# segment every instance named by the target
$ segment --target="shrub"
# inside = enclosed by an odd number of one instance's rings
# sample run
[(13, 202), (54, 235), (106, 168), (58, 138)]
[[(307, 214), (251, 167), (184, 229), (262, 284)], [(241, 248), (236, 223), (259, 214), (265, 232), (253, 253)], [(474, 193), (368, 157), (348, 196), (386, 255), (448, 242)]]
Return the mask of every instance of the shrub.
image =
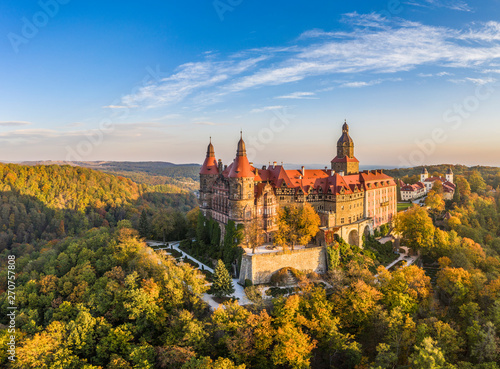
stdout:
[(247, 279), (245, 279), (244, 283), (244, 287), (249, 287), (253, 286), (253, 284), (251, 280)]
[(319, 274), (313, 271), (314, 272), (310, 272), (307, 276), (310, 280), (316, 280), (320, 279), (320, 278)]
[(299, 281), (304, 279), (306, 275), (302, 272), (294, 268), (290, 267), (285, 267), (276, 272), (271, 276), (271, 281), (269, 282), (275, 286), (281, 286), (286, 285), (286, 282), (288, 278), (288, 274), (289, 272)]
[(291, 294), (295, 292), (296, 290), (297, 289), (292, 287), (284, 288), (276, 287), (272, 287), (267, 290), (266, 291), (266, 295), (274, 297), (274, 298), (286, 295), (287, 294)]

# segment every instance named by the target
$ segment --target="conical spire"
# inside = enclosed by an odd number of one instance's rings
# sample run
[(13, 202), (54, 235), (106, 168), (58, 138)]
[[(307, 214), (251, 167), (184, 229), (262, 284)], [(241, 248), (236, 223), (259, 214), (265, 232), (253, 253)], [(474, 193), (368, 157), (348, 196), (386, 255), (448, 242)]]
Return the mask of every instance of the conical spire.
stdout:
[(217, 175), (218, 173), (218, 166), (217, 161), (215, 157), (215, 153), (214, 148), (211, 142), (211, 138), (210, 136), (210, 141), (208, 146), (207, 149), (207, 153), (206, 158), (200, 170), (200, 174), (205, 175)]
[(214, 148), (211, 142), (211, 136), (210, 138), (210, 142), (207, 149), (207, 157), (215, 157), (215, 153)]
[(240, 139), (238, 143), (237, 154), (237, 156), (245, 156), (246, 158), (246, 148), (245, 143), (242, 138), (242, 131), (240, 131)]
[(342, 128), (343, 133), (348, 133), (349, 131), (349, 127), (345, 119), (345, 121)]
[(252, 170), (252, 167), (249, 162), (247, 157), (245, 143), (242, 137), (242, 133), (240, 130), (240, 139), (238, 143), (237, 153), (235, 158), (233, 162), (230, 166), (229, 177), (233, 178), (254, 177), (255, 175)]

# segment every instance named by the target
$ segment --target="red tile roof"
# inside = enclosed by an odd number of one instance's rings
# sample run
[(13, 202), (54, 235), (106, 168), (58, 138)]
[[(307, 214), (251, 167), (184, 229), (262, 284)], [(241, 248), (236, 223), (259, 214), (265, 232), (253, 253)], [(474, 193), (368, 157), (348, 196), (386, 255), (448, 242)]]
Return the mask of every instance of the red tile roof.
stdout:
[(206, 158), (200, 170), (199, 174), (208, 175), (216, 175), (218, 174), (218, 170), (217, 161), (215, 157), (206, 157)]
[(359, 164), (359, 160), (356, 158), (355, 157), (351, 158), (346, 156), (342, 158), (336, 157), (330, 162), (335, 163), (339, 163), (354, 162), (358, 162)]
[(246, 156), (236, 156), (233, 162), (227, 169), (229, 169), (228, 177), (233, 178), (251, 177), (255, 178), (254, 169), (250, 164)]

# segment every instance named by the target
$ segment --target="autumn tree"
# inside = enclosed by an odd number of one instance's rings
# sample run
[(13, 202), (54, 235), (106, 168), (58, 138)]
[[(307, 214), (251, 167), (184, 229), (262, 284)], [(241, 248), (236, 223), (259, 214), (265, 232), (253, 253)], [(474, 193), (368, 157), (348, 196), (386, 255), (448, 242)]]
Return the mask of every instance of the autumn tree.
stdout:
[(173, 222), (172, 213), (165, 210), (160, 210), (154, 215), (151, 223), (151, 227), (156, 237), (162, 239), (165, 243), (167, 233), (168, 233), (174, 229)]
[(410, 361), (413, 369), (442, 369), (446, 368), (446, 361), (441, 349), (437, 346), (435, 341), (430, 337), (426, 337), (421, 344), (417, 346), (415, 352), (411, 357)]
[(486, 184), (484, 180), (479, 171), (475, 170), (470, 176), (469, 179), (470, 187), (471, 191), (479, 194), (483, 194), (486, 188)]
[(428, 194), (425, 200), (425, 204), (431, 208), (434, 213), (441, 213), (445, 208), (445, 203), (442, 195), (434, 190), (431, 190)]
[(254, 218), (246, 222), (244, 228), (244, 237), (246, 244), (252, 248), (252, 252), (255, 253), (256, 247), (260, 246), (264, 241), (264, 229), (262, 224), (262, 220), (255, 216)]
[(275, 234), (274, 239), (274, 243), (285, 248), (287, 245), (291, 245), (293, 251), (295, 244), (307, 245), (319, 230), (320, 220), (319, 216), (311, 205), (307, 203), (299, 204), (295, 204), (282, 207), (278, 213), (278, 229)]
[(417, 206), (414, 206), (405, 212), (399, 213), (394, 219), (394, 228), (396, 232), (402, 235), (404, 244), (416, 250), (427, 252), (434, 246), (434, 226), (432, 220), (425, 209)]
[(456, 190), (458, 192), (462, 200), (466, 197), (470, 196), (471, 190), (471, 188), (469, 182), (462, 176), (458, 176), (455, 178)]
[(433, 185), (432, 187), (432, 191), (433, 191), (437, 194), (442, 195), (444, 192), (443, 184), (442, 181), (438, 180), (436, 180)]

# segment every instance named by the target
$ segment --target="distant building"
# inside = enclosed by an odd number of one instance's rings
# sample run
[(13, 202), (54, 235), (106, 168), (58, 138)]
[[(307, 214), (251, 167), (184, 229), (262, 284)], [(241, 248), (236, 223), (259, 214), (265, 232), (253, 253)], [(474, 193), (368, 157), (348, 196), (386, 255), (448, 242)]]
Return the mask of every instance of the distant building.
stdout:
[(272, 242), (279, 208), (294, 203), (310, 203), (321, 217), (321, 229), (315, 240), (320, 246), (332, 242), (336, 234), (351, 244), (361, 245), (363, 233), (372, 233), (373, 228), (389, 222), (397, 212), (396, 184), (393, 178), (380, 171), (369, 171), (359, 172), (359, 162), (354, 155), (354, 143), (349, 134), (349, 126), (344, 122), (341, 136), (337, 143), (337, 154), (331, 162), (331, 169), (306, 169), (288, 170), (275, 162), (267, 167), (256, 168), (248, 161), (245, 144), (242, 137), (238, 141), (236, 156), (229, 166), (223, 165), (221, 161), (216, 159), (213, 144), (209, 144), (205, 161), (200, 171), (200, 207), (204, 214), (224, 225), (231, 219), (236, 223), (244, 223), (256, 218), (260, 220), (266, 237), (266, 242)]
[(402, 181), (400, 181), (401, 197), (402, 201), (408, 201), (412, 200), (417, 199), (424, 196), (427, 193), (425, 185), (421, 182), (412, 185), (406, 184)]
[(443, 188), (443, 198), (446, 200), (450, 200), (453, 198), (456, 187), (454, 183), (454, 175), (451, 168), (448, 168), (447, 172), (445, 177), (429, 177), (429, 174), (426, 168), (423, 168), (420, 177), (420, 181), (416, 184), (412, 185), (408, 185), (401, 181), (400, 180), (401, 197), (403, 201), (409, 201), (425, 196), (433, 187), (436, 181), (442, 182)]

